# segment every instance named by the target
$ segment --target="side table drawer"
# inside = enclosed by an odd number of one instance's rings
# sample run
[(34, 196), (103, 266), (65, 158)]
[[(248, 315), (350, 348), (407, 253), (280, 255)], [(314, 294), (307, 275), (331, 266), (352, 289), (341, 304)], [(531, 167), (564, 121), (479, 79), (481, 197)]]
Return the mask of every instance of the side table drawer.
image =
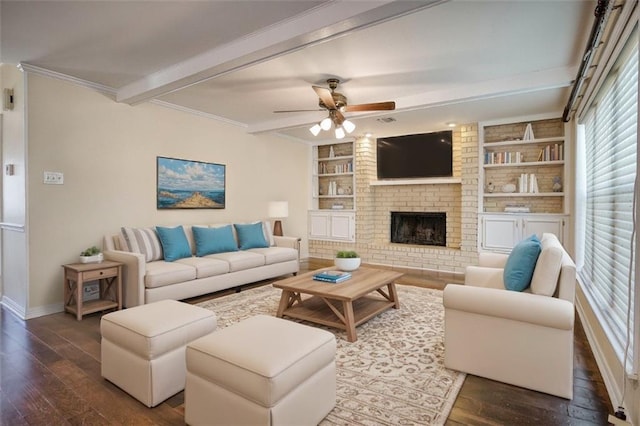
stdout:
[(90, 271), (84, 272), (83, 277), (85, 281), (95, 280), (105, 278), (116, 276), (118, 271), (117, 266), (112, 268), (108, 268), (101, 270)]

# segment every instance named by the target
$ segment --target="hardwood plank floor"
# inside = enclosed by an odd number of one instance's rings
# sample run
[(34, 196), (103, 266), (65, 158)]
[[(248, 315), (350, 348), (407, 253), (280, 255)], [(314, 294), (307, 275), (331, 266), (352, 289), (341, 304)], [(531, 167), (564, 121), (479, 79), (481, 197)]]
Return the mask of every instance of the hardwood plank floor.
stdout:
[[(153, 409), (149, 409), (100, 376), (100, 313), (85, 316), (81, 322), (69, 314), (60, 313), (25, 321), (20, 320), (3, 307), (0, 311), (0, 425), (114, 425), (118, 424), (153, 425), (184, 425), (184, 392), (179, 393)], [(468, 375), (450, 414), (447, 425), (604, 425), (612, 408), (602, 379), (581, 326), (578, 321), (575, 336), (574, 397), (572, 401)], [(436, 274), (418, 271), (403, 271), (406, 275), (398, 282), (402, 284), (441, 289), (449, 282), (458, 282), (461, 277), (448, 274)], [(231, 294), (234, 290), (225, 291), (189, 300), (194, 303)], [(329, 265), (326, 261), (312, 261), (303, 264), (302, 270), (310, 270)], [(265, 285), (271, 281), (264, 281), (243, 288)]]

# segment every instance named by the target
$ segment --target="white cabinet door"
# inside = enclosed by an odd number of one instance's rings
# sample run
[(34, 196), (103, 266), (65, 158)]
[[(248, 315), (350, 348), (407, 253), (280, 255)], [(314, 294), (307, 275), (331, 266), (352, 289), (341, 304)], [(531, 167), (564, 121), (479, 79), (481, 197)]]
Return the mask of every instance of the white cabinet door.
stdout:
[(318, 210), (309, 212), (309, 238), (317, 240), (340, 241), (344, 241), (355, 242), (355, 212), (340, 212)]
[(519, 233), (520, 218), (512, 216), (500, 215), (494, 216), (484, 216), (482, 220), (481, 238), (481, 248), (487, 250), (508, 251), (519, 241), (520, 231)]
[(523, 217), (522, 238), (526, 238), (532, 234), (536, 234), (540, 239), (543, 233), (552, 233), (556, 235), (561, 243), (563, 243), (564, 219), (560, 217), (540, 217), (527, 216)]
[(535, 233), (540, 239), (543, 233), (552, 233), (556, 235), (561, 243), (564, 241), (565, 231), (564, 225), (566, 216), (550, 214), (549, 215), (541, 214), (487, 214), (481, 216), (480, 239), (480, 246), (481, 250), (508, 252), (521, 240)]
[(331, 238), (336, 240), (355, 241), (355, 213), (351, 212), (343, 212), (339, 213), (332, 213), (331, 222)]
[(331, 223), (331, 218), (329, 212), (325, 212), (311, 211), (309, 214), (309, 235), (310, 239), (328, 239), (330, 235)]

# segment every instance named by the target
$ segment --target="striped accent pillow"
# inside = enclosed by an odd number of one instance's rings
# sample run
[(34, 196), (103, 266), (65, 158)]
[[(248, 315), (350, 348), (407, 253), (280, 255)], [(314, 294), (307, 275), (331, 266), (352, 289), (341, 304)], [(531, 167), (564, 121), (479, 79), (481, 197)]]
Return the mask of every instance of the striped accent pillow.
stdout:
[(120, 237), (121, 246), (124, 251), (143, 254), (147, 262), (163, 259), (163, 253), (161, 244), (158, 236), (154, 228), (132, 228), (122, 227)]

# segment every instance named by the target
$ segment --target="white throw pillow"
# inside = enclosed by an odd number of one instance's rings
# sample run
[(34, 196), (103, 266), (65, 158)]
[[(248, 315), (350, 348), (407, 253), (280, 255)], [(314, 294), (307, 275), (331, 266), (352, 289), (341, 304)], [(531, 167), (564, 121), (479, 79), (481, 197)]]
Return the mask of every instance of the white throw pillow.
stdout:
[(534, 294), (549, 296), (553, 296), (555, 292), (557, 285), (563, 258), (563, 250), (555, 246), (545, 247), (543, 243), (543, 248), (538, 258), (531, 282), (531, 292)]
[(123, 251), (144, 254), (146, 262), (161, 260), (163, 257), (163, 252), (161, 244), (155, 229), (151, 228), (136, 228), (122, 227), (120, 235), (120, 244)]

